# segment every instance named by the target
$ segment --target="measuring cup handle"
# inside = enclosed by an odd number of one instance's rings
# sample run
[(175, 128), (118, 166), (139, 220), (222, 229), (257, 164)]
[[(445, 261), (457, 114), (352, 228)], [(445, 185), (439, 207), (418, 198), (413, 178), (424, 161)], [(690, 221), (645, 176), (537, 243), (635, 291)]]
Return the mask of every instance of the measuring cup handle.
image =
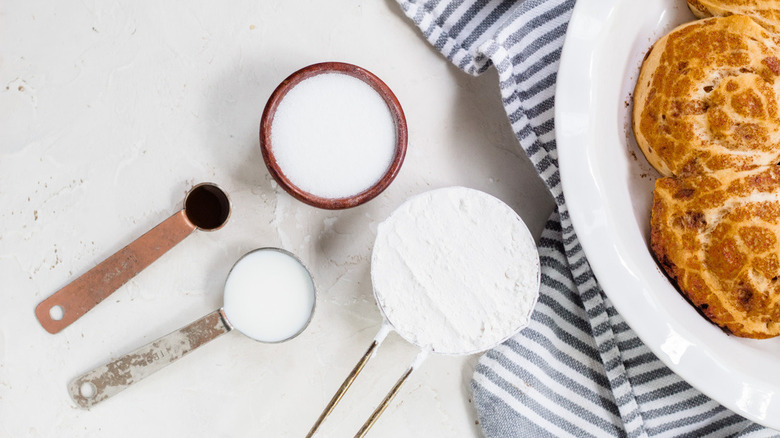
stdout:
[[(184, 210), (181, 210), (87, 272), (40, 303), (35, 310), (36, 317), (45, 330), (54, 335), (78, 319), (129, 280), (194, 231), (195, 227), (186, 217)], [(52, 317), (53, 309), (60, 312), (61, 318), (56, 320)]]
[(316, 421), (307, 434), (305, 438), (313, 438), (315, 434), (326, 418), (330, 415), (369, 360), (373, 357), (376, 350), (384, 340), (391, 329), (387, 323), (384, 323), (367, 350), (352, 370), (334, 395), (324, 409)]
[(119, 392), (177, 360), (202, 345), (232, 330), (221, 308), (180, 329), (162, 337), (114, 361), (99, 367), (71, 381), (68, 386), (68, 392), (79, 407), (87, 409)]
[(306, 436), (306, 438), (312, 438), (321, 425), (334, 409), (337, 404), (343, 397), (352, 384), (374, 353), (379, 344), (375, 339), (361, 358), (349, 374), (322, 412)]
[(355, 438), (363, 438), (385, 410), (389, 404), (400, 390), (401, 387), (416, 368), (417, 369), (429, 354), (429, 350), (422, 350), (416, 357), (414, 361), (391, 389), (384, 399), (377, 407), (355, 436)]

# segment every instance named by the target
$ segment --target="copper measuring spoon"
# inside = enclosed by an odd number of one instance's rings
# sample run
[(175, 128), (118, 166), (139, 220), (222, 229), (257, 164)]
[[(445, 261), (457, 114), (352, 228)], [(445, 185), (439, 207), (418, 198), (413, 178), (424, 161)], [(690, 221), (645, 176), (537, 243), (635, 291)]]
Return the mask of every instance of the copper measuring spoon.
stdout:
[(71, 324), (90, 310), (195, 230), (214, 231), (224, 226), (230, 215), (231, 210), (229, 198), (223, 190), (213, 183), (203, 183), (193, 186), (185, 197), (182, 209), (140, 237), (40, 303), (35, 310), (36, 317), (45, 330), (54, 335)]

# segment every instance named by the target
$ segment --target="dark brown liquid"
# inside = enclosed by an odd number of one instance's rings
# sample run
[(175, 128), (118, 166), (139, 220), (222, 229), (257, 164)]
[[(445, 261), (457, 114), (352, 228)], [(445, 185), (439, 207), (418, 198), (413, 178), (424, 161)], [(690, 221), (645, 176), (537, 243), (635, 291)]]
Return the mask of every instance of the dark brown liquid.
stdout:
[(229, 216), (230, 210), (230, 205), (226, 194), (216, 187), (211, 185), (203, 185), (195, 188), (190, 192), (185, 201), (185, 214), (192, 224), (201, 229), (206, 230), (210, 230), (218, 228), (226, 222)]

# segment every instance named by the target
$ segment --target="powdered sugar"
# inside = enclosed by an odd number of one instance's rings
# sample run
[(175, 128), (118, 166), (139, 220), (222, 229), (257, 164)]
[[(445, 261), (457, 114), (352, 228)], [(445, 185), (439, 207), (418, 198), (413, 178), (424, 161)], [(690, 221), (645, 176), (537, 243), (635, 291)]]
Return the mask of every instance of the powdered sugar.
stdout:
[(528, 323), (539, 289), (539, 259), (532, 236), (518, 215), (502, 201), (480, 191), (459, 187), (454, 187), (427, 192), (412, 198), (399, 207), (379, 228), (373, 252), (371, 273), (376, 298), (386, 317), (400, 335), (416, 345), (439, 353), (464, 354), (485, 350), (511, 336)]

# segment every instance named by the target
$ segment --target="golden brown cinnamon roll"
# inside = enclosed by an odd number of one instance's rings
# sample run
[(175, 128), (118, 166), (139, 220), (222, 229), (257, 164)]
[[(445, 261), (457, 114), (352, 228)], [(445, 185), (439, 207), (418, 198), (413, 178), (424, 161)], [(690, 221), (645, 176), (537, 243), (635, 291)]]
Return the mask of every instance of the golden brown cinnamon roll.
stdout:
[(746, 16), (734, 15), (723, 18), (711, 18), (682, 25), (657, 41), (647, 54), (634, 92), (633, 127), (638, 144), (651, 164), (664, 176), (681, 175), (726, 169), (743, 169), (758, 165), (776, 164), (780, 159), (780, 48), (765, 29)]
[(715, 324), (740, 337), (767, 338), (780, 335), (780, 166), (765, 166), (746, 171), (727, 170), (679, 178), (661, 178), (656, 181), (651, 221), (651, 246), (657, 260), (685, 297)]
[(687, 0), (688, 5), (693, 14), (699, 18), (715, 17), (720, 17), (738, 14), (747, 15), (764, 27), (774, 33), (780, 33), (780, 2), (775, 0)]

